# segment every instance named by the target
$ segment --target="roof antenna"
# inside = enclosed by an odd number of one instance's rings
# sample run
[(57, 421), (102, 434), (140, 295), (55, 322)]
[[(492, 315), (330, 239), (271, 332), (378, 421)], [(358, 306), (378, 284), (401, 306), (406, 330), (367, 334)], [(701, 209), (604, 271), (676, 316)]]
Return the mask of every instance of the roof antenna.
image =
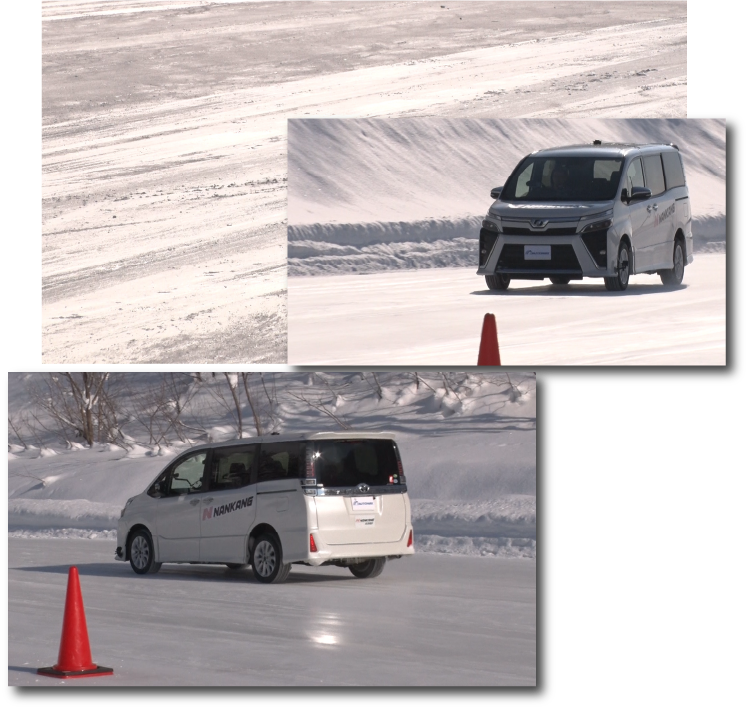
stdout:
[(593, 141), (593, 145), (601, 145), (603, 141), (596, 139), (594, 140)]

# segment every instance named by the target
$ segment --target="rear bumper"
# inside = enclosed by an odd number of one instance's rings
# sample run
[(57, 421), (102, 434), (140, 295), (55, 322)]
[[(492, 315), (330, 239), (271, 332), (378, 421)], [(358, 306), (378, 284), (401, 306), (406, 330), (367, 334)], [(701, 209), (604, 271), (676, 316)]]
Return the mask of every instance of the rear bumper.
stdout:
[(318, 566), (327, 562), (350, 559), (361, 559), (413, 555), (415, 550), (412, 544), (409, 548), (407, 542), (413, 527), (408, 526), (402, 538), (394, 542), (343, 544), (330, 545), (325, 543), (321, 534), (317, 531), (312, 532), (318, 552), (308, 552), (306, 556), (297, 560), (313, 566)]

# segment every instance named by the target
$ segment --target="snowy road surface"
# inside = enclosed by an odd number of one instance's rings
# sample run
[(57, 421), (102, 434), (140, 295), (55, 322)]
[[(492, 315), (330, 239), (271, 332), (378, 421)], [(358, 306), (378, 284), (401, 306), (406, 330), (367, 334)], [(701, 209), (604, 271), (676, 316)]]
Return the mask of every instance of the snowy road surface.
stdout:
[(512, 116), (525, 115), (683, 116), (686, 112), (686, 3), (644, 4), (632, 15), (629, 6), (592, 3), (501, 3), (456, 3), (244, 3), (162, 2), (144, 13), (142, 3), (122, 1), (112, 15), (109, 3), (62, 1), (42, 4), (42, 357), (44, 362), (275, 362), (286, 361), (286, 123), (288, 117), (428, 115)]
[(77, 681), (94, 685), (535, 685), (536, 647), (535, 560), (455, 557), (450, 555), (424, 554), (388, 563), (380, 578), (358, 581), (347, 570), (329, 567), (315, 570), (294, 566), (288, 582), (279, 586), (258, 584), (248, 572), (230, 571), (221, 566), (165, 565), (156, 576), (137, 577), (126, 563), (114, 562), (112, 540), (9, 539), (9, 685), (56, 685), (60, 681), (35, 675), (36, 668), (57, 662), (68, 567), (78, 565), (94, 663), (114, 667), (114, 675)]
[(486, 312), (496, 314), (502, 364), (517, 366), (556, 365), (724, 365), (726, 360), (726, 255), (699, 253), (686, 269), (683, 286), (675, 290), (663, 287), (658, 276), (634, 275), (626, 293), (607, 293), (601, 279), (588, 279), (565, 286), (552, 286), (549, 282), (517, 281), (504, 293), (491, 293), (473, 268), (428, 269), (412, 271), (393, 271), (364, 275), (289, 278), (289, 360), (291, 364), (410, 365), (435, 364), (472, 365), (476, 363), (483, 317)]

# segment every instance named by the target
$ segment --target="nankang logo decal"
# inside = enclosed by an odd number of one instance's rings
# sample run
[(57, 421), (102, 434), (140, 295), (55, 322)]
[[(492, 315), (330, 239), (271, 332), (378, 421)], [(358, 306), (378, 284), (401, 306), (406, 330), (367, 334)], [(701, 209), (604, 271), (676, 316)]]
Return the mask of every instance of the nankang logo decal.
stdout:
[(203, 509), (202, 520), (210, 519), (248, 507), (252, 506), (253, 496), (252, 496), (226, 504), (214, 507), (213, 506)]
[(655, 226), (661, 223), (674, 214), (675, 208), (675, 203), (673, 203), (655, 217)]

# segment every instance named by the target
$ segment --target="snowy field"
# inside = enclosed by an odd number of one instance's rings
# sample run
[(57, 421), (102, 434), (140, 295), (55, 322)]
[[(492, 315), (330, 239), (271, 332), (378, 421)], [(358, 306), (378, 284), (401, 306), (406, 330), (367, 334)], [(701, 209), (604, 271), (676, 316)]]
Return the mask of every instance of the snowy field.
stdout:
[[(143, 491), (169, 460), (192, 443), (237, 438), (238, 418), (231, 405), (230, 382), (236, 387), (241, 378), (180, 375), (177, 399), (157, 399), (166, 410), (181, 406), (180, 432), (190, 431), (191, 440), (179, 440), (175, 426), (149, 417), (155, 397), (161, 397), (164, 375), (153, 373), (109, 375), (107, 397), (115, 402), (120, 429), (87, 447), (40, 405), (50, 375), (10, 374), (8, 383), (10, 435), (8, 461), (10, 684), (56, 684), (29, 673), (28, 668), (50, 664), (58, 637), (67, 567), (79, 564), (96, 662), (114, 665), (116, 674), (98, 684), (381, 685), (439, 684), (534, 685), (535, 679), (536, 433), (534, 374), (515, 373), (418, 373), (380, 373), (269, 374), (248, 379), (255, 412), (265, 431), (388, 430), (396, 434), (411, 497), (416, 556), (388, 563), (382, 576), (362, 585), (345, 569), (293, 570), (288, 586), (275, 594), (254, 581), (251, 572), (228, 572), (224, 567), (166, 565), (158, 575), (144, 580), (113, 558), (119, 512), (128, 498)], [(253, 420), (248, 401), (238, 387), (246, 438)], [(241, 603), (241, 616), (225, 611)], [(201, 643), (187, 643), (199, 634)]]
[(683, 116), (686, 112), (686, 3), (400, 3), (209, 3), (181, 0), (157, 3), (50, 0), (42, 4), (42, 357), (44, 363), (93, 362), (277, 362), (286, 360), (286, 119), (290, 117), (341, 116)]
[(483, 277), (475, 275), (475, 268), (437, 268), (409, 271), (401, 270), (361, 275), (302, 277), (289, 279), (290, 326), (289, 331), (289, 358), (291, 363), (362, 364), (374, 362), (390, 365), (432, 365), (447, 362), (456, 367), (476, 364), (483, 317), (488, 311), (496, 315), (502, 364), (511, 366), (572, 365), (724, 365), (726, 360), (726, 254), (698, 254), (686, 269), (682, 287), (665, 289), (658, 276), (634, 275), (626, 292), (609, 294), (600, 278), (558, 286), (530, 281), (512, 282), (507, 292), (495, 293), (488, 290)]

